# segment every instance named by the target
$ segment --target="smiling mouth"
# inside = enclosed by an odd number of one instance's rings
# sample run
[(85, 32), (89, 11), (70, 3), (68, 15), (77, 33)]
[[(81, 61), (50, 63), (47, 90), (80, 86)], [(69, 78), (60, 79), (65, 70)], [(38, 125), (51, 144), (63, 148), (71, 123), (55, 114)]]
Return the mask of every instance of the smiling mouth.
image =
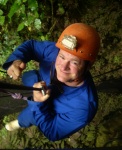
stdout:
[(60, 74), (61, 73), (65, 75), (68, 75), (70, 73), (66, 72), (60, 70)]

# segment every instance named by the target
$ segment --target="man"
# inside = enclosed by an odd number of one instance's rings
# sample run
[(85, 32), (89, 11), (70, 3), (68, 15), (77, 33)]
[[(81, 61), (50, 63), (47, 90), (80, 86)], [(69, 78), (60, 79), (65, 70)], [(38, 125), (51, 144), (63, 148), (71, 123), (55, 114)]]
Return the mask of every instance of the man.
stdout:
[(4, 64), (3, 68), (7, 70), (8, 75), (15, 80), (18, 79), (24, 69), (25, 69), (27, 61), (34, 60), (40, 63), (40, 67), (39, 71), (34, 70), (24, 73), (22, 79), (24, 86), (32, 86), (38, 88), (42, 87), (46, 90), (42, 91), (33, 91), (33, 96), (28, 98), (28, 105), (19, 115), (17, 119), (7, 124), (6, 127), (7, 130), (12, 131), (19, 128), (25, 127), (29, 127), (33, 125), (37, 126), (41, 132), (43, 132), (48, 139), (52, 141), (60, 140), (67, 137), (76, 132), (88, 124), (94, 117), (96, 113), (97, 109), (97, 93), (91, 76), (89, 70), (95, 60), (97, 56), (100, 44), (100, 39), (98, 34), (95, 29), (88, 25), (81, 23), (75, 23), (68, 26), (62, 33), (57, 42), (41, 41), (30, 40), (25, 42), (16, 49), (10, 56)]

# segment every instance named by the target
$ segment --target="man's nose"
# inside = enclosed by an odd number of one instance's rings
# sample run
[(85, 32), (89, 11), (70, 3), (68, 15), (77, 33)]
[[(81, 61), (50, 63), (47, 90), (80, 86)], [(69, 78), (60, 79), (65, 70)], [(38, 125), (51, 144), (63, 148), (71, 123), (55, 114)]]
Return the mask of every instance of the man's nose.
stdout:
[(69, 70), (70, 69), (69, 64), (69, 62), (65, 61), (63, 61), (61, 65), (61, 69), (64, 70)]

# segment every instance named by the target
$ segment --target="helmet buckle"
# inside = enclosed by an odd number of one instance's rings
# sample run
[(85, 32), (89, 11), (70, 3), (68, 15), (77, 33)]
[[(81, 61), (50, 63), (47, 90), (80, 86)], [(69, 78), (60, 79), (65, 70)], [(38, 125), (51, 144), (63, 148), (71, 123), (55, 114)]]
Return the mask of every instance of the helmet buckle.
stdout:
[(71, 35), (64, 35), (64, 38), (63, 38), (61, 43), (65, 46), (63, 47), (69, 48), (67, 49), (74, 50), (75, 49), (77, 44), (77, 40), (75, 36)]

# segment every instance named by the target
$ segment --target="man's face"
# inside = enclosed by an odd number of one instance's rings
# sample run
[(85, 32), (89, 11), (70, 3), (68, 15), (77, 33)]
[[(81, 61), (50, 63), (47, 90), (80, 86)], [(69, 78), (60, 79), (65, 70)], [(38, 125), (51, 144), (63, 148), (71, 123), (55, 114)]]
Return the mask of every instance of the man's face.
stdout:
[(82, 76), (84, 72), (85, 66), (85, 61), (65, 51), (60, 49), (59, 53), (57, 57), (55, 66), (56, 68), (57, 75), (57, 79), (61, 82), (66, 83), (64, 84), (69, 85), (69, 83), (73, 85), (74, 83), (75, 85), (78, 80), (78, 82), (82, 80)]

